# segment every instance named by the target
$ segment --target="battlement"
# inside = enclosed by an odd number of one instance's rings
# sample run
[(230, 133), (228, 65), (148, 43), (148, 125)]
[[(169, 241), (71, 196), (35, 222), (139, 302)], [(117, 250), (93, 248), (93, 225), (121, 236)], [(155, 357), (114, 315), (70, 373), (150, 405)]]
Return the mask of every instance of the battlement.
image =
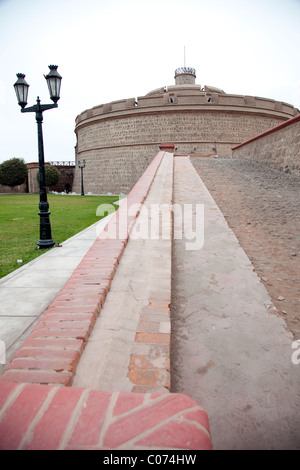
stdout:
[(252, 113), (269, 114), (287, 119), (295, 116), (299, 114), (299, 110), (290, 104), (266, 98), (243, 95), (236, 95), (217, 92), (215, 88), (206, 86), (202, 90), (200, 86), (179, 86), (163, 87), (153, 92), (141, 97), (135, 98), (124, 99), (96, 106), (81, 113), (76, 119), (76, 128), (93, 118), (112, 118), (123, 115), (132, 116), (143, 113), (152, 112), (165, 112), (182, 110), (207, 111), (232, 111)]

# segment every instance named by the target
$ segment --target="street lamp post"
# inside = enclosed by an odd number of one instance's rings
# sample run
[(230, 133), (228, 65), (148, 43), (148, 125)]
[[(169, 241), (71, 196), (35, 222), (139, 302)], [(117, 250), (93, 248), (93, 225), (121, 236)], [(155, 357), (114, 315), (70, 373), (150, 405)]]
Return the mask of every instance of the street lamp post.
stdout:
[(52, 238), (51, 231), (49, 205), (47, 199), (47, 195), (45, 177), (44, 152), (42, 127), (43, 117), (43, 112), (49, 109), (56, 108), (58, 107), (57, 102), (60, 98), (60, 89), (62, 77), (58, 74), (56, 65), (49, 65), (50, 73), (44, 78), (46, 79), (50, 95), (50, 99), (55, 103), (42, 105), (38, 96), (37, 99), (37, 104), (31, 107), (25, 108), (27, 104), (28, 90), (29, 86), (25, 80), (25, 75), (20, 73), (17, 74), (18, 79), (14, 85), (15, 90), (22, 113), (31, 112), (35, 112), (36, 121), (37, 123), (38, 145), (39, 171), (39, 182), (40, 200), (39, 205), (40, 227), (40, 239), (37, 243), (39, 249), (48, 248), (54, 246), (55, 242)]
[(85, 168), (85, 160), (83, 160), (82, 165), (80, 161), (78, 161), (78, 166), (81, 170), (81, 195), (84, 196), (83, 178), (83, 168)]

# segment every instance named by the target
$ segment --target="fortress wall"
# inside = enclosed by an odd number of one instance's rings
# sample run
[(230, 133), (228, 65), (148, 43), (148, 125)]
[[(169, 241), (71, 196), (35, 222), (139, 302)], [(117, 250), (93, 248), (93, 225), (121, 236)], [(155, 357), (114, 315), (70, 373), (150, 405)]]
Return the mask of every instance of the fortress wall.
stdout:
[(61, 192), (65, 191), (66, 182), (67, 183), (69, 183), (70, 187), (70, 191), (72, 191), (72, 188), (74, 176), (75, 167), (70, 165), (60, 165), (55, 167), (59, 170), (60, 174), (59, 183), (58, 181), (57, 185), (52, 188), (53, 191)]
[[(238, 95), (230, 95), (208, 86), (203, 91), (200, 86), (190, 85), (180, 85), (157, 89), (142, 97), (120, 100), (100, 105), (87, 110), (77, 116), (75, 132), (77, 137), (76, 160), (86, 160), (84, 172), (84, 193), (104, 194), (108, 192), (127, 194), (149, 164), (152, 155), (156, 153), (161, 143), (175, 142), (175, 154), (215, 155), (232, 158), (232, 147), (257, 135), (277, 125), (298, 114), (298, 110), (288, 104), (268, 99)], [(80, 171), (76, 165), (73, 188), (74, 192), (81, 193)]]
[(24, 184), (16, 186), (12, 188), (11, 188), (7, 186), (0, 185), (0, 194), (4, 194), (21, 193), (26, 193), (27, 191), (27, 183), (24, 183)]
[(261, 162), (268, 164), (272, 168), (278, 169), (287, 173), (300, 176), (300, 115), (291, 119), (253, 138), (232, 149), (234, 158), (243, 158)]
[[(115, 117), (95, 116), (83, 125), (77, 128), (77, 160), (86, 160), (86, 166), (84, 170), (84, 190), (95, 194), (128, 192), (149, 164), (151, 157), (157, 150), (161, 142), (175, 142), (177, 154), (195, 154), (206, 155), (217, 154), (221, 157), (232, 157), (232, 146), (248, 139), (282, 122), (282, 117), (278, 116), (261, 115), (224, 111), (180, 111), (176, 112), (138, 113)], [(73, 191), (80, 193), (80, 171), (76, 167), (73, 187)]]
[[(89, 192), (96, 194), (104, 194), (108, 193), (117, 194), (128, 194), (136, 182), (141, 176), (151, 162), (153, 157), (157, 152), (158, 147), (155, 145), (144, 146), (138, 145), (136, 146), (121, 147), (97, 149), (80, 153), (80, 159), (86, 159), (86, 165), (83, 171), (84, 187), (85, 195)], [(80, 170), (76, 169), (72, 190), (80, 194), (81, 190), (81, 177)]]
[(77, 154), (82, 158), (81, 153), (93, 150), (132, 145), (142, 145), (157, 144), (166, 141), (173, 141), (177, 144), (184, 142), (192, 143), (211, 142), (227, 143), (233, 145), (249, 139), (254, 136), (282, 122), (282, 117), (264, 115), (260, 116), (242, 113), (221, 111), (217, 113), (210, 111), (196, 111), (184, 112), (178, 111), (174, 113), (163, 113), (132, 115), (110, 119), (96, 119), (88, 123), (77, 130)]

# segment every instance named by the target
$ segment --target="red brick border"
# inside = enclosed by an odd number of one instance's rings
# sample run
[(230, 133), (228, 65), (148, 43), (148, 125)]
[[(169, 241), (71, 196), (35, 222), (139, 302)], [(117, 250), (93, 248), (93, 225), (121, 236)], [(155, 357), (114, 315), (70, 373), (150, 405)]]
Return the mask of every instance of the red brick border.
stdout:
[(195, 401), (183, 394), (138, 394), (123, 392), (104, 392), (77, 388), (0, 382), (0, 450), (68, 450), (159, 449), (209, 450), (212, 448), (207, 414)]

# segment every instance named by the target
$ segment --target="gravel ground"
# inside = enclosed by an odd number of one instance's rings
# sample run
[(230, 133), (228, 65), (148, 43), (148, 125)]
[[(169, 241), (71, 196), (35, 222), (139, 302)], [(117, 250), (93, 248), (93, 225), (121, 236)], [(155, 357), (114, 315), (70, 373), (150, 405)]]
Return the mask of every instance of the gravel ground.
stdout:
[(300, 339), (300, 178), (271, 169), (267, 166), (259, 163), (246, 160), (228, 159), (190, 158), (192, 163), (211, 194), (253, 265), (255, 270), (265, 286), (280, 316), (285, 320), (288, 329), (294, 335), (295, 339)]

